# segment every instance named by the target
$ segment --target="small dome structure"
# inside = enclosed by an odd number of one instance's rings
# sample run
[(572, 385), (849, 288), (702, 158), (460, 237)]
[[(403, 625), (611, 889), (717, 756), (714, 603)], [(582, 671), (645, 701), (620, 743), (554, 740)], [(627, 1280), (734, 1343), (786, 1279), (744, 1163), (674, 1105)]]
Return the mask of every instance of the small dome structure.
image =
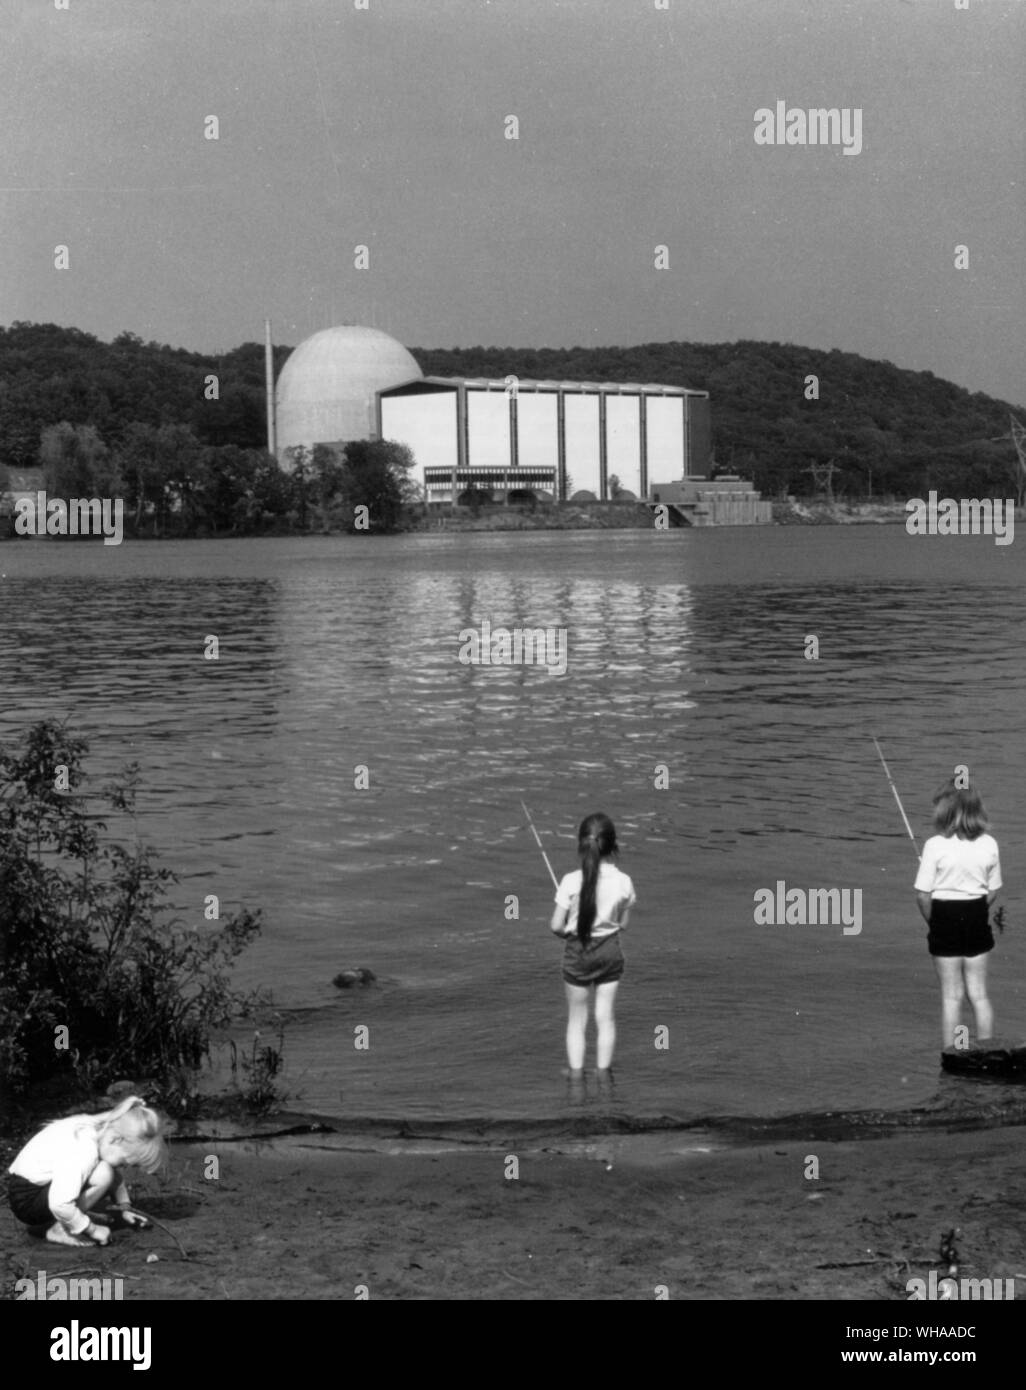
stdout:
[(275, 392), (276, 412), (276, 448), (279, 461), (286, 464), (285, 451), (299, 444), (311, 449), (315, 444), (371, 438), (377, 435), (376, 392), (422, 378), (423, 374), (413, 356), (396, 340), (378, 329), (354, 325), (342, 325), (317, 332), (298, 345), (287, 360), (279, 376)]

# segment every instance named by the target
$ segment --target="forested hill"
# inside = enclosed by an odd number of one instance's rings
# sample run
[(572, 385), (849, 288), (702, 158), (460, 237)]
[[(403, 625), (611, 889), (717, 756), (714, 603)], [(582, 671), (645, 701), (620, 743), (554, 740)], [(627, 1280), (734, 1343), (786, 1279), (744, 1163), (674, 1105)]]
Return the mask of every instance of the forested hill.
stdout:
[[(850, 353), (815, 350), (789, 344), (743, 341), (726, 344), (659, 343), (627, 348), (411, 350), (426, 374), (662, 383), (710, 391), (715, 458), (719, 468), (744, 473), (767, 493), (813, 491), (808, 465), (836, 460), (835, 492), (864, 496), (871, 480), (872, 492), (915, 493), (929, 485), (957, 495), (1014, 495), (1015, 453), (1009, 434), (1009, 405), (979, 393), (973, 394), (928, 372), (915, 372)], [(806, 400), (806, 378), (817, 376), (819, 400)]]
[[(115, 449), (122, 444), (129, 424), (188, 426), (203, 445), (266, 448), (263, 346), (249, 343), (221, 356), (209, 356), (144, 341), (126, 332), (109, 344), (77, 329), (17, 322), (0, 331), (0, 462), (14, 468), (33, 466), (37, 461), (42, 429), (63, 422), (94, 427), (106, 446)], [(292, 349), (285, 347), (275, 350), (276, 371), (280, 369)], [(218, 399), (211, 399), (206, 378), (216, 374)]]
[[(1015, 454), (1009, 438), (1009, 405), (933, 377), (838, 351), (824, 352), (786, 344), (743, 341), (731, 344), (660, 343), (628, 348), (516, 349), (410, 349), (426, 374), (666, 383), (710, 391), (714, 447), (718, 467), (743, 472), (767, 492), (810, 492), (809, 464), (836, 460), (835, 492), (853, 494), (893, 492), (912, 495), (932, 487), (958, 495), (1010, 495)], [(249, 343), (216, 357), (149, 343), (127, 332), (108, 344), (74, 328), (16, 323), (0, 331), (0, 463), (17, 469), (37, 464), (42, 429), (60, 422), (93, 426), (105, 445), (116, 451), (131, 424), (187, 426), (201, 445), (261, 449), (266, 441), (262, 344)], [(817, 376), (819, 400), (806, 400), (806, 377)], [(209, 399), (208, 377), (216, 374), (218, 399)], [(275, 348), (277, 372), (291, 349)]]

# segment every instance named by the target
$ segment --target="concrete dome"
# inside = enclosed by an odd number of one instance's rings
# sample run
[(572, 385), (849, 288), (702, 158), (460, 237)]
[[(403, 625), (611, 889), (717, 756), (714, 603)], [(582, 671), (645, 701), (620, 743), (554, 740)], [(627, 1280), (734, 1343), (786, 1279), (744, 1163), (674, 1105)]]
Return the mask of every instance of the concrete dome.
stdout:
[(346, 324), (323, 330), (304, 340), (289, 356), (280, 374), (275, 391), (277, 456), (282, 463), (289, 447), (369, 438), (377, 435), (375, 392), (416, 379), (423, 375), (413, 356), (395, 339), (377, 329)]

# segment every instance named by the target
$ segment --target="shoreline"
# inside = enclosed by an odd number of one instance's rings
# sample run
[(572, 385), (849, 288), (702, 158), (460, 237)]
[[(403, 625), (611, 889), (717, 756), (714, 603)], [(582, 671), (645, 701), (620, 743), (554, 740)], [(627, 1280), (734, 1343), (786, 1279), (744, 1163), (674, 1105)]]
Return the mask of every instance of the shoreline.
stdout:
[(116, 1231), (110, 1247), (75, 1250), (48, 1245), (19, 1226), (5, 1206), (0, 1219), (3, 1298), (13, 1298), (17, 1279), (37, 1280), (41, 1271), (122, 1277), (125, 1301), (214, 1299), (547, 1300), (907, 1300), (909, 1281), (943, 1269), (939, 1248), (950, 1230), (961, 1277), (1013, 1280), (1018, 1297), (1026, 1299), (1026, 1238), (1020, 1220), (1021, 1125), (972, 1132), (898, 1131), (869, 1144), (863, 1137), (817, 1142), (808, 1138), (724, 1147), (700, 1145), (655, 1154), (609, 1142), (576, 1146), (571, 1152), (497, 1146), (489, 1150), (441, 1147), (341, 1148), (318, 1135), (175, 1142), (169, 1176), (132, 1181), (133, 1200), (168, 1230)]
[(394, 1118), (375, 1116), (342, 1116), (283, 1109), (251, 1122), (235, 1117), (198, 1118), (176, 1121), (168, 1139), (175, 1144), (257, 1142), (301, 1136), (334, 1136), (340, 1140), (362, 1141), (362, 1147), (409, 1142), (442, 1143), (471, 1152), (486, 1146), (548, 1146), (592, 1140), (649, 1146), (701, 1136), (727, 1148), (811, 1139), (829, 1142), (856, 1142), (918, 1132), (986, 1132), (1026, 1125), (1026, 1088), (1021, 1083), (972, 1080), (970, 1104), (960, 1095), (945, 1101), (897, 1110), (872, 1109), (790, 1113), (769, 1116), (703, 1115), (691, 1118), (669, 1115), (634, 1116), (615, 1112), (519, 1117)]
[[(541, 503), (535, 509), (517, 504), (507, 508), (496, 505), (475, 515), (468, 507), (455, 514), (444, 512), (431, 516), (411, 512), (406, 524), (386, 532), (268, 530), (260, 532), (231, 532), (190, 535), (125, 534), (124, 540), (151, 543), (166, 541), (219, 541), (324, 538), (360, 540), (381, 537), (446, 533), (653, 530), (653, 513), (645, 503), (608, 501), (604, 503)], [(767, 499), (772, 501), (772, 520), (759, 526), (871, 525), (904, 525), (908, 515), (905, 503), (837, 502)], [(102, 540), (100, 536), (20, 536), (5, 533), (0, 514), (0, 543), (23, 541), (77, 543)], [(736, 529), (737, 525), (673, 525), (671, 531)]]

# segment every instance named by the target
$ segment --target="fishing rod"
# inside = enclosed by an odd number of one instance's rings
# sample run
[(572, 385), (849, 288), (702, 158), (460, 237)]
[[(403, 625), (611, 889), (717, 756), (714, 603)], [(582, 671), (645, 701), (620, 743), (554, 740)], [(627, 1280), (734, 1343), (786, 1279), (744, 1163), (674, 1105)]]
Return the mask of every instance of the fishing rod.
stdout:
[(918, 857), (921, 857), (915, 837), (905, 812), (899, 795), (878, 741), (875, 736), (871, 736), (881, 761), (888, 781), (902, 817), (906, 829), (916, 851)]
[(541, 842), (525, 803), (521, 799), (521, 804), (529, 825), (552, 879), (554, 885), (558, 890), (559, 884), (550, 862)]

